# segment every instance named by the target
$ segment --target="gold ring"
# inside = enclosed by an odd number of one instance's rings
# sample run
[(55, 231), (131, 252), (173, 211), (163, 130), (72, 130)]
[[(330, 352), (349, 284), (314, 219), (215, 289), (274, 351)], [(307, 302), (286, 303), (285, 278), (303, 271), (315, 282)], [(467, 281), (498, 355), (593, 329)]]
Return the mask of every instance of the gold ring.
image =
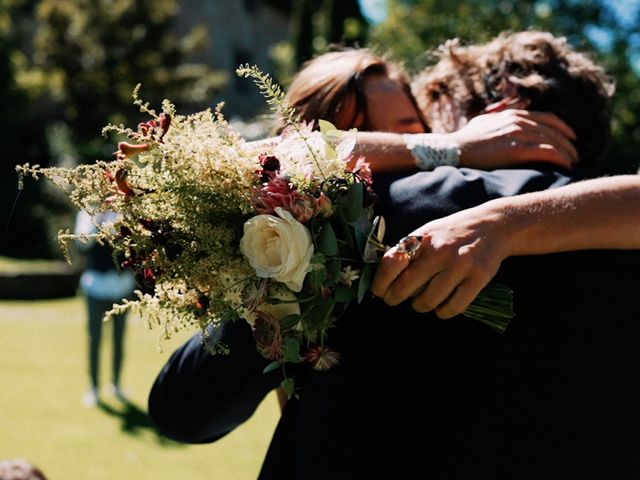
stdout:
[(411, 235), (403, 238), (398, 242), (397, 247), (397, 252), (406, 254), (410, 264), (413, 261), (420, 250), (422, 246), (422, 236)]

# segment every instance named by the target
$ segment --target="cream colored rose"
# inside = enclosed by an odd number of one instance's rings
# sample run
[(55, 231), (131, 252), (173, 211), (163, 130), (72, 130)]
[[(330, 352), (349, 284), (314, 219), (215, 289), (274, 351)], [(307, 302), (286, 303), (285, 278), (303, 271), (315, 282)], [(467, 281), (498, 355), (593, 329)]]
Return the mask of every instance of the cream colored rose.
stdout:
[(300, 292), (314, 251), (311, 234), (305, 226), (293, 218), (292, 214), (276, 206), (275, 211), (278, 216), (270, 215), (257, 215), (244, 223), (244, 234), (240, 243), (240, 249), (260, 278), (271, 278), (283, 283), (294, 292)]

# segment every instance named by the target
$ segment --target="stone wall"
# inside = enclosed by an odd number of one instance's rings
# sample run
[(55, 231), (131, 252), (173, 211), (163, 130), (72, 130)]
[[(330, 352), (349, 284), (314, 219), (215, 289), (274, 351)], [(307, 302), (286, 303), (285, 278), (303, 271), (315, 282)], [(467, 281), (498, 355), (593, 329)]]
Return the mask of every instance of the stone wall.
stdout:
[(238, 78), (235, 74), (235, 70), (241, 63), (257, 64), (263, 71), (272, 72), (273, 68), (269, 54), (270, 50), (275, 44), (289, 38), (291, 9), (292, 1), (239, 0), (183, 0), (178, 17), (177, 29), (179, 34), (184, 34), (197, 25), (206, 25), (211, 41), (208, 48), (194, 59), (226, 73), (229, 80), (225, 89), (217, 97), (212, 99), (212, 105), (225, 100), (224, 114), (229, 118), (238, 115), (246, 120), (265, 110), (265, 102), (250, 80)]

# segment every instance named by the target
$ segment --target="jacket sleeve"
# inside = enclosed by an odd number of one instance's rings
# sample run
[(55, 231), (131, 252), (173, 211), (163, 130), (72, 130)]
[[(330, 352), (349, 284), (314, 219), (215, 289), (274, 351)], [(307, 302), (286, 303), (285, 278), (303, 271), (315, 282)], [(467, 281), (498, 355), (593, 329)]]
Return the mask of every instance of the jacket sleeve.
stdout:
[(374, 190), (379, 199), (378, 205), (380, 214), (387, 220), (387, 236), (385, 240), (387, 244), (392, 244), (415, 229), (432, 220), (443, 217), (464, 209), (473, 207), (499, 197), (510, 196), (562, 186), (572, 182), (574, 178), (547, 165), (531, 165), (530, 168), (506, 169), (487, 171), (465, 168), (439, 167), (432, 171), (416, 173), (412, 175), (400, 174), (391, 174), (376, 176), (374, 184)]
[(282, 374), (279, 369), (266, 374), (262, 371), (269, 362), (258, 354), (249, 325), (241, 320), (225, 324), (220, 340), (230, 347), (230, 354), (212, 354), (204, 347), (202, 334), (196, 335), (174, 352), (157, 377), (151, 390), (148, 402), (149, 414), (159, 431), (168, 438), (184, 443), (206, 443), (215, 441), (228, 433), (249, 418), (266, 395), (282, 381)]

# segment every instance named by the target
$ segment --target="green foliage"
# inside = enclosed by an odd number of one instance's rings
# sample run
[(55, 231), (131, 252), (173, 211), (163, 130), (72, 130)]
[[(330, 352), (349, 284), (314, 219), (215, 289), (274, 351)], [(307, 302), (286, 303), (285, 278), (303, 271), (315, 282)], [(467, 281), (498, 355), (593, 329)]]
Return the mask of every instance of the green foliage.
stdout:
[[(9, 218), (16, 192), (15, 165), (25, 163), (66, 166), (109, 158), (112, 151), (98, 134), (106, 123), (141, 118), (131, 102), (131, 92), (137, 83), (143, 83), (145, 96), (156, 105), (169, 96), (184, 110), (201, 109), (227, 78), (206, 66), (188, 61), (208, 40), (204, 27), (198, 27), (180, 38), (174, 31), (174, 22), (179, 12), (180, 0), (153, 2), (149, 0), (0, 0), (0, 98), (4, 115), (0, 117), (0, 135), (3, 141), (1, 219)], [(72, 220), (68, 202), (54, 190), (44, 184), (26, 190), (21, 194), (9, 226), (7, 238), (0, 246), (0, 253), (12, 255), (50, 256), (57, 254), (57, 248), (50, 240), (59, 228), (69, 226)]]
[(326, 222), (319, 234), (317, 241), (318, 243), (317, 247), (318, 251), (322, 253), (327, 256), (332, 256), (338, 254), (337, 238), (332, 226), (330, 222)]
[(293, 24), (294, 61), (298, 67), (305, 61), (311, 59), (314, 55), (324, 52), (331, 44), (364, 45), (368, 34), (368, 25), (361, 12), (358, 0), (298, 0), (295, 5)]
[[(637, 153), (640, 149), (640, 85), (637, 72), (631, 67), (630, 54), (637, 53), (637, 43), (633, 43), (634, 35), (640, 28), (640, 17), (622, 23), (605, 1), (592, 0), (579, 2), (566, 0), (499, 0), (450, 2), (446, 0), (389, 0), (389, 18), (370, 32), (370, 43), (377, 49), (404, 63), (410, 72), (416, 72), (437, 60), (434, 54), (437, 47), (447, 39), (458, 37), (464, 42), (475, 43), (487, 41), (502, 31), (516, 31), (530, 29), (546, 30), (558, 35), (566, 36), (572, 44), (582, 50), (593, 51), (597, 59), (617, 81), (617, 92), (612, 103), (614, 143), (609, 154), (610, 172), (631, 172), (639, 166)], [(589, 34), (595, 28), (604, 33), (611, 43), (611, 48), (593, 43)]]
[(302, 361), (300, 354), (300, 344), (298, 340), (294, 338), (290, 337), (283, 340), (283, 358), (284, 362), (299, 363)]
[(87, 142), (97, 137), (100, 130), (107, 122), (128, 118), (135, 112), (131, 107), (131, 91), (138, 82), (144, 84), (145, 96), (153, 103), (158, 103), (164, 98), (170, 98), (182, 107), (207, 102), (215, 88), (221, 85), (222, 78), (203, 65), (187, 62), (188, 58), (206, 44), (207, 36), (204, 28), (196, 28), (181, 39), (173, 31), (173, 23), (180, 6), (178, 0), (169, 0), (161, 2), (126, 0), (111, 0), (96, 2), (89, 0), (42, 0), (38, 6), (33, 61), (34, 71), (40, 71), (44, 90), (60, 106), (63, 119), (70, 127), (79, 142)]
[[(191, 336), (191, 332), (184, 332), (166, 343), (161, 354), (156, 347), (156, 332), (150, 332), (138, 317), (129, 316), (125, 344), (125, 361), (122, 382), (130, 404), (123, 404), (110, 395), (104, 394), (102, 405), (96, 408), (83, 408), (81, 396), (89, 386), (86, 359), (86, 305), (82, 297), (61, 300), (19, 301), (0, 301), (0, 383), (3, 387), (0, 403), (3, 433), (0, 437), (0, 449), (3, 459), (23, 457), (38, 465), (49, 479), (71, 479), (111, 480), (116, 479), (164, 480), (214, 478), (229, 480), (256, 479), (272, 433), (280, 417), (280, 411), (275, 393), (270, 394), (248, 421), (217, 442), (199, 448), (173, 442), (158, 434), (146, 413), (147, 397), (155, 378), (170, 354)], [(111, 324), (105, 323), (103, 334), (101, 376), (106, 387), (110, 379), (111, 355)], [(25, 348), (25, 338), (30, 340), (32, 348)]]
[(27, 0), (0, 0), (0, 103), (2, 110), (0, 117), (0, 142), (2, 146), (2, 155), (0, 159), (0, 254), (13, 256), (44, 257), (49, 256), (45, 223), (46, 213), (43, 208), (33, 207), (43, 188), (41, 184), (17, 195), (17, 180), (14, 168), (16, 164), (27, 162), (36, 163), (46, 159), (46, 147), (43, 127), (43, 105), (35, 102), (35, 93), (17, 80), (24, 76), (27, 59), (24, 52), (28, 50), (28, 33), (29, 19), (35, 2)]

